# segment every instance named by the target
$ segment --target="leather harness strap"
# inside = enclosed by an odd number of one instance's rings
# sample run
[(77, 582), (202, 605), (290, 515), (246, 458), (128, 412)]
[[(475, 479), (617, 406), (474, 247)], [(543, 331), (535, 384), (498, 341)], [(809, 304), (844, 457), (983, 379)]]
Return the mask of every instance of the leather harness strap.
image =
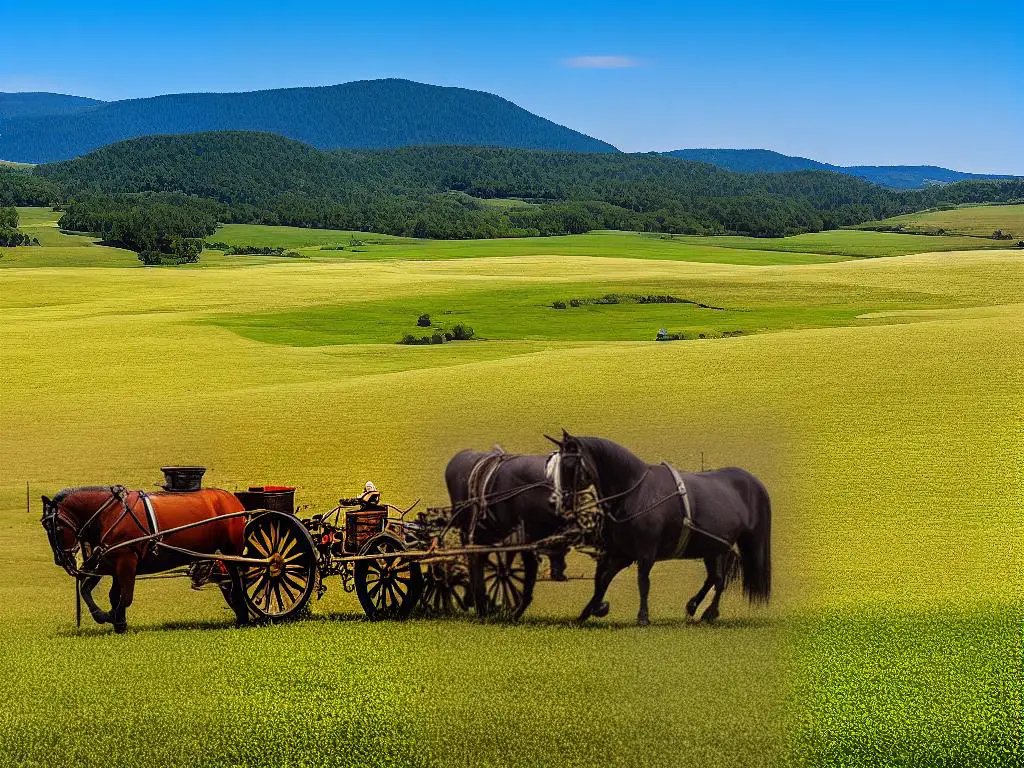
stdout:
[(665, 467), (669, 470), (676, 484), (683, 505), (684, 515), (682, 530), (674, 552), (674, 557), (680, 557), (683, 553), (689, 541), (693, 527), (693, 519), (691, 501), (684, 481), (680, 473), (671, 465), (666, 462), (662, 462)]
[(684, 510), (683, 528), (675, 550), (675, 557), (681, 556), (694, 531), (718, 542), (731, 549), (735, 546), (735, 543), (715, 534), (711, 533), (696, 525), (693, 518), (693, 511), (691, 499), (681, 474), (667, 462), (662, 462), (672, 475), (677, 487), (679, 495), (682, 501)]
[(467, 480), (467, 488), (472, 508), (469, 535), (470, 543), (474, 540), (477, 527), (482, 520), (486, 520), (489, 508), (487, 490), (498, 468), (511, 456), (502, 450), (496, 450), (478, 460), (473, 467)]
[(147, 518), (150, 528), (150, 533), (154, 534), (159, 532), (159, 524), (152, 503), (152, 501), (148, 494), (140, 490), (139, 494), (143, 502), (146, 512)]

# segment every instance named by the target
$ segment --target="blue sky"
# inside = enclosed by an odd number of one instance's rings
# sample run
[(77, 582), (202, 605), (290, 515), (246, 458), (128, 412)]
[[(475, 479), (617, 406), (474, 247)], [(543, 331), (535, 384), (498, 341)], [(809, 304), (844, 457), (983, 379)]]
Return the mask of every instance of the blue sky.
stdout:
[(43, 90), (114, 99), (189, 91), (249, 90), (396, 76), (493, 92), (539, 114), (634, 152), (689, 147), (763, 147), (840, 164), (936, 164), (968, 171), (1024, 173), (1024, 10), (1021, 2), (891, 2), (884, 0), (837, 0), (821, 2), (517, 2), (477, 4), (390, 2), (134, 2), (40, 3), (0, 0), (0, 22), (5, 31), (0, 57), (0, 91)]

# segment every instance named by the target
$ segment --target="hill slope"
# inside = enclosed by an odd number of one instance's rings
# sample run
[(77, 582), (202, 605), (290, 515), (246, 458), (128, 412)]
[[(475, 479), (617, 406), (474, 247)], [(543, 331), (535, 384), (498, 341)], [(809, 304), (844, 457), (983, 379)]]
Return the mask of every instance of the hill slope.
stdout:
[[(35, 167), (34, 173), (6, 173), (12, 196), (30, 197), (25, 182), (47, 183), (81, 205), (67, 206), (68, 228), (98, 231), (87, 223), (116, 210), (131, 218), (129, 211), (147, 202), (190, 210), (182, 215), (248, 223), (283, 224), (442, 238), (467, 238), (576, 233), (597, 229), (637, 230), (684, 234), (735, 233), (770, 236), (834, 228), (919, 210), (936, 204), (1004, 200), (1024, 196), (1017, 181), (976, 181), (900, 193), (828, 170), (767, 174), (742, 174), (654, 154), (580, 153), (440, 145), (393, 149), (324, 151), (271, 133), (217, 132), (174, 136), (143, 137), (111, 145), (77, 159)], [(487, 204), (492, 198), (530, 200), (531, 206)]]
[[(100, 101), (84, 97), (42, 92), (20, 92), (16, 93), (0, 93), (0, 120), (29, 117), (64, 115), (80, 112), (105, 103)], [(4, 125), (0, 122), (0, 134), (4, 129)]]
[[(818, 171), (777, 174), (739, 174), (653, 154), (579, 153), (457, 146), (425, 146), (380, 150), (321, 150), (271, 133), (217, 132), (174, 136), (142, 137), (111, 145), (76, 159), (37, 167), (29, 179), (50, 182), (81, 201), (92, 194), (183, 193), (216, 202), (222, 209), (206, 211), (222, 221), (297, 225), (446, 238), (575, 233), (596, 229), (630, 229), (675, 233), (780, 235), (853, 224), (911, 210), (891, 191), (845, 175)], [(525, 198), (538, 204), (527, 207), (486, 205), (481, 198)], [(106, 200), (91, 206), (77, 221), (93, 220), (93, 212), (123, 207), (129, 203)]]
[(687, 160), (709, 163), (730, 171), (746, 173), (783, 172), (802, 170), (829, 170), (862, 178), (877, 184), (897, 189), (911, 189), (972, 179), (989, 179), (1014, 178), (1006, 175), (978, 174), (962, 172), (936, 166), (836, 166), (797, 156), (790, 156), (764, 149), (681, 149), (662, 154)]
[(335, 86), (281, 89), (238, 93), (192, 93), (110, 102), (74, 114), (22, 116), (4, 120), (0, 137), (0, 158), (28, 162), (49, 162), (76, 157), (108, 144), (138, 136), (232, 130), (272, 132), (322, 148), (387, 148), (425, 144), (458, 144), (589, 152), (616, 152), (611, 145), (541, 118), (498, 96), (478, 91), (421, 84), (405, 80), (390, 79), (353, 82)]

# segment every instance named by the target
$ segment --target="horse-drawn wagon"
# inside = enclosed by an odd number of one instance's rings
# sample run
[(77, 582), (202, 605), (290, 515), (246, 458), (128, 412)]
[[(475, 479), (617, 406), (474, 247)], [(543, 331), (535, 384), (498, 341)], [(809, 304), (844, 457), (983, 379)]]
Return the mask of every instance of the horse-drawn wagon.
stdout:
[[(407, 512), (388, 506), (368, 510), (344, 501), (329, 512), (303, 519), (296, 515), (293, 486), (254, 486), (234, 493), (202, 486), (203, 467), (165, 467), (163, 491), (153, 493), (116, 486), (94, 486), (66, 489), (52, 498), (43, 497), (43, 524), (56, 562), (75, 579), (77, 619), (83, 599), (95, 620), (123, 632), (137, 577), (187, 575), (194, 589), (217, 585), (240, 623), (287, 620), (303, 612), (312, 598), (324, 595), (327, 577), (339, 577), (345, 591), (355, 592), (368, 619), (405, 618), (418, 608), (426, 615), (439, 616), (468, 610), (475, 603), (494, 614), (521, 613), (529, 601), (536, 575), (536, 561), (526, 553), (531, 547), (513, 544), (487, 547), (466, 545), (453, 522), (452, 508), (432, 509), (407, 521)], [(112, 579), (110, 612), (98, 608), (91, 593), (105, 575)], [(482, 592), (474, 602), (471, 567), (479, 573)]]
[[(579, 619), (607, 614), (604, 592), (614, 575), (634, 561), (640, 565), (641, 623), (647, 623), (648, 573), (656, 560), (703, 558), (709, 575), (686, 607), (691, 617), (710, 590), (715, 594), (704, 619), (718, 616), (718, 602), (731, 575), (742, 570), (744, 591), (753, 602), (766, 601), (770, 592), (770, 505), (765, 487), (749, 473), (733, 468), (683, 475), (668, 464), (649, 465), (609, 440), (572, 437), (564, 432), (556, 451), (546, 456), (462, 451), (450, 461), (444, 474), (452, 506), (430, 509), (408, 520), (410, 510), (344, 499), (331, 511), (304, 519), (297, 516), (292, 486), (251, 487), (236, 493), (202, 487), (202, 467), (165, 467), (164, 493), (132, 492), (120, 486), (65, 489), (51, 499), (43, 497), (43, 522), (56, 562), (76, 579), (76, 598), (84, 599), (94, 619), (123, 632), (137, 574), (188, 575), (195, 588), (216, 584), (241, 623), (291, 619), (326, 592), (325, 579), (338, 576), (345, 591), (355, 592), (368, 619), (406, 618), (418, 608), (426, 615), (444, 615), (472, 609), (482, 618), (517, 619), (531, 603), (541, 555), (549, 558), (556, 581), (570, 547), (596, 557), (595, 592)], [(110, 613), (99, 609), (90, 593), (104, 575), (112, 578)]]

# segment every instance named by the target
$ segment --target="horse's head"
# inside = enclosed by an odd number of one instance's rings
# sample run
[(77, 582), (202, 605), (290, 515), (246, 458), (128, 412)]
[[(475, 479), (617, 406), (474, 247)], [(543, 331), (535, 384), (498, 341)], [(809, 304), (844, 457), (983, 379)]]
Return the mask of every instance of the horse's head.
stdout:
[(69, 574), (74, 575), (77, 569), (77, 553), (80, 548), (79, 535), (80, 523), (72, 509), (65, 508), (68, 494), (62, 492), (52, 499), (44, 495), (41, 499), (43, 508), (41, 523), (47, 535), (54, 557), (55, 564), (65, 569)]
[(579, 493), (595, 485), (596, 478), (584, 444), (580, 439), (571, 435), (563, 428), (561, 440), (545, 435), (558, 448), (550, 455), (546, 468), (546, 475), (553, 485), (556, 502), (566, 509), (571, 509)]

